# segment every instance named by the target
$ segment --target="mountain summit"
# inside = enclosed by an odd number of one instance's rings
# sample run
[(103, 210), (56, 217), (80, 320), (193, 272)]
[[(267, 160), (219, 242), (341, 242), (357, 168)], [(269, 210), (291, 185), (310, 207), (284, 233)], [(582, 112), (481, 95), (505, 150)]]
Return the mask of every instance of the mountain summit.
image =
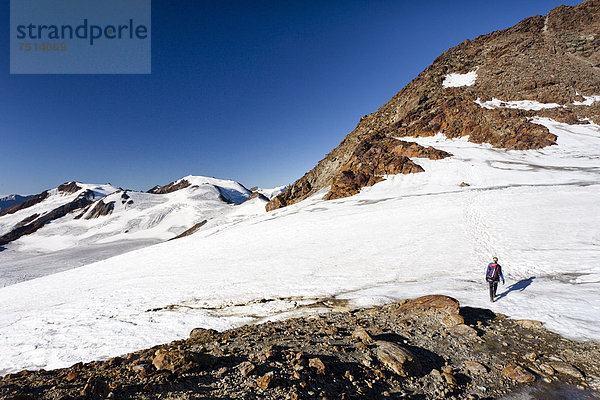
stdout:
[(298, 202), (327, 187), (331, 187), (325, 198), (332, 199), (350, 196), (392, 174), (422, 172), (423, 168), (410, 158), (442, 159), (450, 154), (403, 141), (396, 138), (432, 136), (440, 132), (448, 138), (468, 137), (473, 143), (488, 143), (497, 148), (522, 150), (542, 148), (556, 143), (556, 136), (548, 131), (547, 127), (531, 122), (533, 117), (550, 117), (561, 122), (586, 124), (589, 119), (600, 122), (600, 16), (600, 0), (588, 0), (576, 6), (558, 6), (546, 15), (527, 18), (513, 27), (468, 40), (445, 52), (403, 89), (377, 111), (362, 118), (355, 129), (332, 151), (311, 170), (267, 204), (268, 211)]

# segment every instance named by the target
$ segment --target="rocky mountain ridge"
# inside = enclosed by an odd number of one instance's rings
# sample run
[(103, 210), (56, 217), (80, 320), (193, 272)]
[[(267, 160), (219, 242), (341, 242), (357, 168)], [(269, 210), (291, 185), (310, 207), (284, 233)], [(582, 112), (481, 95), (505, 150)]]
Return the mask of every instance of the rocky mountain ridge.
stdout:
[[(0, 236), (0, 246), (5, 245), (24, 236), (35, 232), (48, 223), (89, 205), (93, 203), (96, 198), (103, 195), (105, 188), (97, 187), (101, 191), (94, 190), (87, 185), (81, 185), (75, 182), (67, 182), (54, 189), (45, 191), (22, 202), (0, 211), (0, 218), (5, 217), (0, 222), (4, 222), (11, 215), (17, 219), (11, 218), (12, 222), (8, 222), (6, 226), (2, 226), (4, 232)], [(51, 203), (46, 207), (41, 206), (47, 199)]]
[[(129, 214), (131, 221), (125, 221), (122, 234), (154, 229), (170, 218), (171, 222), (167, 222), (168, 237), (159, 231), (159, 236), (164, 240), (176, 237), (212, 217), (221, 209), (229, 205), (238, 205), (251, 200), (267, 203), (269, 199), (259, 194), (254, 194), (240, 184), (233, 181), (191, 175), (161, 187), (157, 186), (145, 193), (125, 190), (109, 185), (90, 185), (74, 182), (69, 182), (59, 185), (56, 189), (47, 190), (22, 202), (0, 211), (0, 246), (13, 242), (24, 236), (33, 234), (52, 221), (56, 238), (78, 232), (79, 236), (89, 236), (86, 231), (92, 231), (95, 225), (74, 223), (79, 220), (96, 220), (102, 218), (97, 224), (99, 228), (119, 218), (118, 214)], [(69, 228), (59, 228), (55, 222), (67, 222)], [(194, 214), (200, 210), (204, 210), (203, 215), (198, 217)], [(98, 237), (100, 241), (106, 237)]]
[[(513, 27), (468, 40), (445, 52), (403, 89), (377, 111), (362, 118), (355, 129), (333, 150), (311, 170), (268, 204), (267, 211), (295, 203), (312, 195), (321, 189), (332, 186), (326, 198), (332, 199), (353, 195), (362, 187), (374, 184), (386, 173), (413, 173), (422, 170), (394, 157), (380, 157), (381, 153), (395, 153), (389, 148), (390, 138), (409, 136), (432, 136), (439, 132), (450, 138), (468, 136), (470, 141), (476, 143), (489, 143), (500, 149), (536, 149), (555, 144), (557, 138), (542, 126), (531, 122), (533, 116), (544, 116), (572, 124), (600, 120), (600, 62), (600, 0), (588, 0), (576, 6), (558, 6), (546, 15), (527, 18)], [(534, 101), (542, 107), (486, 107), (479, 104), (494, 99), (505, 101)], [(452, 74), (469, 74), (477, 76), (473, 83), (461, 85), (446, 85), (446, 79)], [(360, 156), (366, 147), (373, 148), (372, 155), (366, 158)]]

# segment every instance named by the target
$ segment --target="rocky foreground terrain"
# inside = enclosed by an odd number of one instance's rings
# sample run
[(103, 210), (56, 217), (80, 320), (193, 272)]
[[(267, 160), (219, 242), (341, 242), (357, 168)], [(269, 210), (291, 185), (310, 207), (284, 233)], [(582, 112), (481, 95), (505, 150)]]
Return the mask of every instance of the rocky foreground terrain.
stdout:
[(451, 297), (432, 295), (375, 308), (340, 311), (306, 317), (246, 326), (222, 332), (198, 328), (191, 332), (190, 338), (98, 362), (80, 363), (68, 368), (50, 371), (23, 371), (0, 379), (0, 399), (80, 399), (103, 398), (126, 399), (376, 399), (384, 398), (429, 399), (498, 399), (525, 386), (561, 385), (582, 398), (600, 397), (600, 345), (596, 343), (577, 343), (545, 330), (538, 321), (512, 319), (488, 310), (462, 307)]

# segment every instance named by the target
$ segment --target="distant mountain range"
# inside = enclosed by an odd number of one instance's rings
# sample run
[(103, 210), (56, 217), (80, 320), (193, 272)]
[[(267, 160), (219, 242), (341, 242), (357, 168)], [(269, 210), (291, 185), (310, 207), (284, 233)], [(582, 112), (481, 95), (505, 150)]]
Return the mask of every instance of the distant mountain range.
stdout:
[(6, 196), (0, 197), (0, 211), (18, 204), (23, 202), (27, 200), (32, 197), (31, 195), (27, 196), (23, 196), (15, 194), (14, 194)]
[(54, 251), (82, 244), (105, 243), (114, 241), (148, 239), (168, 240), (183, 235), (188, 235), (203, 226), (210, 227), (230, 217), (251, 212), (256, 209), (263, 211), (266, 203), (284, 188), (251, 191), (235, 181), (190, 175), (164, 186), (157, 186), (145, 193), (121, 189), (110, 184), (98, 185), (69, 182), (36, 195), (27, 197), (13, 196), (6, 198), (7, 206), (0, 210), (0, 246), (26, 238), (19, 242), (23, 250)]

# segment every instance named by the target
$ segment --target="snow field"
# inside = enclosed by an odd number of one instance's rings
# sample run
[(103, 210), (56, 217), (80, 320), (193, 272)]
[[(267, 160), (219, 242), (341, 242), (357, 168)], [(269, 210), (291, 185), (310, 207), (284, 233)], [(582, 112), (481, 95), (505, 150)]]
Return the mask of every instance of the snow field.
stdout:
[[(600, 339), (600, 265), (600, 172), (597, 160), (600, 153), (600, 127), (594, 124), (571, 126), (546, 119), (536, 119), (558, 135), (558, 145), (537, 151), (506, 151), (440, 136), (411, 140), (451, 152), (455, 156), (439, 161), (416, 159), (425, 169), (424, 173), (393, 176), (351, 198), (329, 201), (320, 200), (325, 191), (297, 204), (268, 213), (243, 213), (188, 237), (131, 252), (93, 264), (0, 289), (0, 345), (5, 351), (0, 354), (0, 372), (6, 373), (26, 368), (53, 368), (116, 355), (187, 336), (194, 327), (224, 329), (267, 318), (277, 318), (297, 311), (297, 307), (320, 298), (348, 299), (354, 305), (366, 306), (426, 294), (439, 293), (454, 296), (464, 305), (488, 308), (514, 317), (542, 320), (548, 328), (579, 341)], [(493, 255), (499, 256), (507, 280), (498, 302), (490, 304), (483, 270)]]

